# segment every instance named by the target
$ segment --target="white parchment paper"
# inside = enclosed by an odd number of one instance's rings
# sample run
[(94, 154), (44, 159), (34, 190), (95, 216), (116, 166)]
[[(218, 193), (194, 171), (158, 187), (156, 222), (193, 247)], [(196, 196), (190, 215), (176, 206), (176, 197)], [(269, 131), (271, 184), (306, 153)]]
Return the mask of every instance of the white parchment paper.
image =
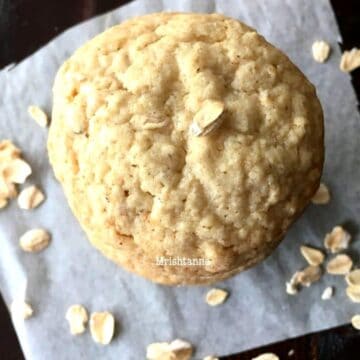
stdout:
[[(306, 265), (299, 252), (299, 245), (305, 243), (321, 246), (324, 234), (337, 224), (343, 224), (354, 236), (353, 251), (360, 247), (357, 243), (360, 206), (360, 122), (355, 95), (348, 76), (338, 69), (341, 54), (337, 42), (340, 38), (333, 12), (327, 0), (303, 0), (201, 1), (141, 0), (81, 24), (67, 31), (11, 70), (5, 69), (0, 72), (0, 139), (10, 138), (24, 150), (24, 155), (34, 170), (27, 184), (38, 184), (46, 191), (47, 201), (34, 211), (20, 211), (15, 201), (0, 213), (0, 289), (7, 303), (24, 294), (35, 310), (35, 316), (25, 322), (14, 322), (23, 349), (28, 359), (108, 359), (135, 360), (144, 359), (147, 344), (156, 341), (167, 341), (178, 337), (190, 340), (198, 348), (194, 358), (198, 359), (207, 354), (223, 355), (348, 322), (356, 307), (349, 302), (344, 294), (345, 285), (343, 278), (327, 276), (309, 289), (304, 289), (296, 298), (285, 294), (285, 282), (294, 271)], [(219, 12), (235, 17), (258, 29), (268, 40), (286, 52), (316, 86), (324, 108), (326, 123), (326, 160), (324, 180), (331, 188), (332, 200), (328, 206), (310, 206), (302, 217), (292, 228), (279, 248), (263, 264), (218, 285), (231, 291), (231, 296), (225, 305), (213, 309), (204, 303), (203, 297), (208, 288), (200, 287), (173, 288), (156, 285), (124, 271), (100, 255), (89, 243), (69, 209), (60, 185), (55, 180), (47, 159), (46, 146), (47, 132), (30, 119), (26, 111), (28, 104), (38, 104), (50, 111), (53, 78), (59, 65), (81, 44), (106, 28), (132, 16), (164, 10)], [(110, 310), (116, 317), (116, 335), (110, 346), (102, 347), (92, 342), (89, 332), (76, 338), (71, 336), (64, 316), (68, 306), (74, 303), (82, 303), (91, 311)], [(18, 237), (32, 227), (44, 227), (51, 231), (53, 239), (50, 248), (39, 254), (25, 254), (18, 247)], [(311, 56), (311, 44), (318, 39), (328, 40), (333, 48), (329, 62), (322, 65), (315, 63)], [(328, 284), (336, 287), (336, 297), (326, 302), (319, 300), (323, 290)]]

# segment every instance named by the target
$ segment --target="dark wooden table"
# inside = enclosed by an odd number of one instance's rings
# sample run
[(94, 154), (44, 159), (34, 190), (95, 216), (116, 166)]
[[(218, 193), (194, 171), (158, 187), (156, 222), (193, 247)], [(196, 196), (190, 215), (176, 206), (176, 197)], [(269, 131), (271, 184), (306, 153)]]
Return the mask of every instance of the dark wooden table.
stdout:
[[(64, 0), (60, 1), (44, 0), (0, 0), (0, 68), (10, 63), (19, 61), (29, 55), (52, 38), (67, 28), (79, 22), (117, 7), (127, 2), (123, 0)], [(281, 359), (306, 360), (360, 360), (360, 332), (355, 331), (351, 326), (347, 325), (322, 332), (312, 334), (274, 344), (240, 354), (224, 358), (228, 360), (247, 360), (261, 353), (270, 351), (279, 355)], [(360, 46), (360, 0), (331, 0), (333, 5), (343, 38), (342, 49), (349, 49), (355, 46)], [(0, 360), (20, 360), (24, 358), (14, 331), (6, 308), (0, 296)], [(360, 69), (353, 73), (353, 82), (359, 98), (360, 92)], [(292, 348), (294, 352), (293, 357), (288, 357), (288, 353)]]

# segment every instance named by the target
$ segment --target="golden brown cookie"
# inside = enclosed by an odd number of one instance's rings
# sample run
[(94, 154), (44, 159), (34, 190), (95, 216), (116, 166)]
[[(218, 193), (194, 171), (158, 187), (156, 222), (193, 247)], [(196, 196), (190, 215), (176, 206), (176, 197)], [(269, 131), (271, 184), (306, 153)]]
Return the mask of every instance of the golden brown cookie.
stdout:
[[(268, 43), (254, 30), (236, 20), (217, 14), (190, 14), (161, 13), (135, 18), (109, 29), (84, 45), (62, 65), (55, 79), (52, 120), (48, 143), (49, 157), (57, 178), (62, 184), (71, 208), (94, 246), (126, 269), (163, 284), (190, 284), (211, 283), (228, 277), (264, 259), (279, 243), (289, 226), (302, 212), (319, 186), (324, 154), (322, 110), (314, 88), (297, 67), (280, 51)], [(189, 265), (156, 265), (157, 256), (173, 264), (182, 261)]]

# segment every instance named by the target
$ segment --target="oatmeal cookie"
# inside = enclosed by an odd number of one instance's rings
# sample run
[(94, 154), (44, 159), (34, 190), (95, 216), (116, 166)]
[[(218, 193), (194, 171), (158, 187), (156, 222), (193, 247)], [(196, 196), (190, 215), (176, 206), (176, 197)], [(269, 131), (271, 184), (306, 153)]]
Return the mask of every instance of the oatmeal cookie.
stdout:
[[(49, 157), (57, 179), (61, 182), (71, 208), (94, 246), (126, 269), (162, 284), (193, 284), (210, 283), (224, 279), (257, 263), (269, 255), (280, 242), (288, 228), (302, 212), (318, 188), (322, 170), (324, 153), (322, 109), (313, 86), (287, 56), (270, 44), (253, 29), (236, 20), (217, 14), (158, 13), (135, 18), (109, 29), (82, 46), (61, 67), (55, 79), (52, 118), (48, 142)], [(156, 264), (157, 257), (189, 259), (206, 259), (205, 266), (160, 266)]]

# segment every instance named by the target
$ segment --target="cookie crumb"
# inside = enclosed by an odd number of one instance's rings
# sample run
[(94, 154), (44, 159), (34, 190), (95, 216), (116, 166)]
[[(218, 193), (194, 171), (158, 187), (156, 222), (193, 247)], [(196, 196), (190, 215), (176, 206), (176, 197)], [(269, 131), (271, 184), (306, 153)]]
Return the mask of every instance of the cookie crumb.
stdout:
[(148, 345), (146, 355), (147, 360), (161, 360), (165, 359), (178, 360), (188, 360), (191, 358), (193, 351), (192, 345), (188, 342), (180, 339), (176, 339), (170, 343), (166, 342), (154, 343)]
[(109, 312), (95, 312), (91, 314), (90, 321), (90, 329), (93, 340), (97, 343), (104, 345), (108, 345), (111, 341), (114, 335), (115, 321), (113, 315)]
[(86, 309), (81, 305), (73, 305), (68, 308), (68, 309), (65, 317), (68, 322), (70, 327), (70, 331), (72, 335), (77, 335), (81, 334), (85, 331), (86, 325), (88, 321), (88, 315)]
[(24, 320), (30, 318), (33, 314), (33, 310), (30, 304), (22, 300), (17, 299), (12, 302), (12, 303), (10, 307), (10, 310), (13, 317), (18, 319), (22, 319)]
[(30, 105), (28, 108), (28, 112), (31, 117), (42, 127), (46, 127), (48, 124), (48, 117), (44, 111), (39, 107), (35, 105)]
[(222, 289), (214, 288), (207, 292), (205, 299), (207, 304), (211, 306), (217, 306), (224, 303), (228, 296), (228, 292)]
[(349, 51), (345, 51), (342, 55), (340, 63), (340, 70), (344, 72), (350, 72), (354, 70), (359, 67), (360, 67), (360, 49), (354, 48)]
[(196, 114), (191, 125), (190, 129), (193, 135), (198, 136), (203, 136), (207, 135), (218, 127), (219, 127), (222, 121), (223, 120), (221, 116), (224, 110), (224, 103), (218, 101), (210, 100), (206, 100), (200, 110)]
[(331, 50), (330, 46), (327, 42), (323, 41), (315, 41), (312, 45), (312, 54), (315, 61), (320, 63), (324, 63), (328, 58)]
[(45, 197), (43, 193), (42, 193), (40, 189), (33, 185), (28, 187), (27, 187), (21, 191), (19, 195), (17, 200), (18, 202), (18, 206), (22, 209), (27, 210), (35, 208), (41, 204), (44, 201)]
[(353, 262), (349, 256), (345, 254), (339, 254), (329, 261), (326, 267), (326, 269), (329, 274), (336, 275), (345, 275), (349, 273), (353, 265)]
[(294, 355), (295, 353), (294, 349), (290, 349), (292, 350), (289, 350), (288, 355), (290, 357)]
[(330, 250), (331, 253), (336, 253), (340, 251), (348, 248), (349, 243), (351, 239), (351, 235), (345, 230), (341, 226), (337, 226), (332, 229), (331, 233), (326, 234), (324, 241), (325, 248), (329, 250)]
[(354, 315), (351, 319), (351, 323), (354, 328), (358, 330), (360, 330), (360, 314), (356, 314), (358, 315)]
[(49, 244), (50, 240), (50, 236), (48, 232), (43, 229), (37, 228), (39, 229), (32, 229), (24, 233), (20, 238), (20, 246), (24, 251), (29, 252), (38, 252), (44, 250)]
[(322, 264), (324, 260), (325, 256), (324, 255), (320, 250), (307, 246), (302, 245), (300, 248), (301, 253), (305, 259), (308, 263), (310, 265), (316, 266)]
[(321, 296), (321, 299), (324, 300), (328, 300), (333, 297), (334, 290), (333, 287), (329, 286), (330, 287), (325, 288)]
[(324, 205), (329, 203), (330, 199), (330, 192), (328, 188), (324, 183), (320, 183), (320, 185), (317, 191), (311, 200), (313, 204), (318, 205)]

